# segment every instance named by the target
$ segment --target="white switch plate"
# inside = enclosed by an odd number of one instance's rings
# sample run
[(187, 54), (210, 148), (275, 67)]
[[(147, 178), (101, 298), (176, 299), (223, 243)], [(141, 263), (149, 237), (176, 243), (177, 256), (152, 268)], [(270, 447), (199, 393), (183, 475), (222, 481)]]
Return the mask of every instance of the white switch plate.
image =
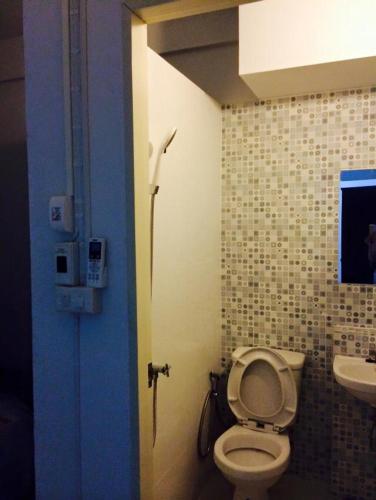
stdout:
[(81, 313), (96, 314), (101, 312), (101, 308), (100, 291), (97, 289), (89, 287), (79, 287), (57, 286), (56, 289), (56, 309), (59, 311), (66, 312)]
[(73, 242), (62, 242), (55, 244), (55, 285), (75, 286), (79, 285), (79, 243), (75, 241)]
[(50, 198), (49, 205), (49, 218), (51, 227), (57, 231), (70, 232), (74, 232), (73, 205), (73, 196), (54, 196)]

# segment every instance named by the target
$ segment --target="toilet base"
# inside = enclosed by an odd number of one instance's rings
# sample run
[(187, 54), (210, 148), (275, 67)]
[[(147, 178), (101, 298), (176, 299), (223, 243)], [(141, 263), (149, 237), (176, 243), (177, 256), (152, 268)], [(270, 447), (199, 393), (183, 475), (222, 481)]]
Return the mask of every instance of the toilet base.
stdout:
[(243, 489), (238, 487), (239, 488), (236, 488), (234, 493), (233, 500), (269, 500), (269, 495), (267, 490), (265, 490), (253, 489), (252, 493)]

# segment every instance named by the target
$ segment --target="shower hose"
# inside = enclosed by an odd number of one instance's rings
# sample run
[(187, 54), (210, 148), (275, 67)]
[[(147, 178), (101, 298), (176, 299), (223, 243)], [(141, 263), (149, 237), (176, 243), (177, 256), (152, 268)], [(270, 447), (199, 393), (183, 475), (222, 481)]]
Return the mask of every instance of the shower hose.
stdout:
[(153, 378), (153, 449), (155, 446), (156, 439), (157, 433), (157, 388), (158, 374), (155, 374)]
[[(156, 186), (154, 191), (151, 193), (150, 214), (150, 266), (151, 288), (151, 292), (152, 294), (153, 276), (153, 253), (154, 247), (154, 215), (155, 201), (155, 197), (159, 190), (159, 186)], [(153, 375), (153, 449), (155, 445), (157, 433), (157, 386), (158, 374)]]

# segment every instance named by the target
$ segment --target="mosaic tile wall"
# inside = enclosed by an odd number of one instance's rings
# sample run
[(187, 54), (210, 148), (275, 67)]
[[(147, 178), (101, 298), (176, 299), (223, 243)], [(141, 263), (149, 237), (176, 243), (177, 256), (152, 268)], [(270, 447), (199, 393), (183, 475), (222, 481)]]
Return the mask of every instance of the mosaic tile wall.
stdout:
[[(222, 209), (222, 326), (223, 363), (227, 365), (232, 351), (239, 345), (265, 345), (299, 351), (307, 354), (298, 421), (293, 429), (293, 457), (291, 469), (303, 477), (318, 478), (331, 482), (333, 492), (340, 498), (376, 499), (375, 453), (362, 453), (366, 447), (364, 435), (372, 419), (370, 410), (345, 394), (332, 379), (333, 327), (356, 326), (364, 328), (364, 339), (369, 337), (368, 327), (376, 327), (376, 287), (337, 285), (338, 189), (340, 170), (376, 168), (376, 88), (280, 99), (241, 106), (228, 106), (223, 109)], [(351, 345), (350, 354), (358, 354), (347, 338), (333, 347), (345, 350)], [(354, 471), (350, 480), (349, 469)]]

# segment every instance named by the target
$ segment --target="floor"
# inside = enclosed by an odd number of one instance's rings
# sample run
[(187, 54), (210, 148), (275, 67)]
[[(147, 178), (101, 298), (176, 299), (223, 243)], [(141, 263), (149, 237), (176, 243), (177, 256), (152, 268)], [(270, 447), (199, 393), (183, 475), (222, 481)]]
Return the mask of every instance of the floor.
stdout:
[[(324, 482), (319, 481), (303, 480), (296, 476), (286, 475), (270, 490), (270, 500), (330, 500), (331, 497)], [(232, 500), (233, 490), (231, 485), (225, 480), (221, 474), (216, 471), (213, 472), (197, 500)]]

